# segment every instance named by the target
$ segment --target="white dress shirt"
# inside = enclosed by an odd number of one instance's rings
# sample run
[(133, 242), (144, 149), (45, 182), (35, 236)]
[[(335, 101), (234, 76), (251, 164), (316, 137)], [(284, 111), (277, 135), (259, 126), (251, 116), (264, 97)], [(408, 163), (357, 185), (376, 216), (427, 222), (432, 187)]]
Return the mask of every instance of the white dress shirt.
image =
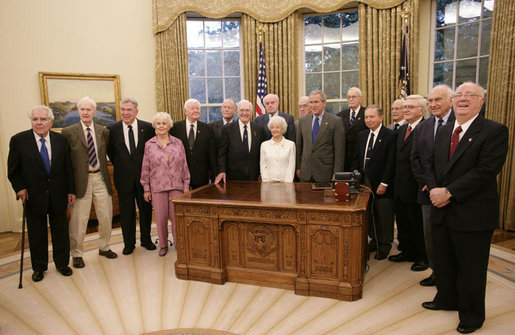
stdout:
[(192, 123), (186, 118), (186, 136), (189, 140), (189, 135), (190, 129), (192, 124), (193, 126), (194, 133), (194, 137), (196, 140), (197, 126), (197, 122)]
[(97, 157), (97, 165), (94, 169), (90, 164), (88, 164), (89, 168), (90, 171), (94, 171), (100, 169), (101, 167), (97, 143), (96, 140), (96, 135), (93, 121), (89, 127), (84, 124), (81, 119), (80, 123), (83, 129), (83, 131), (86, 141), (86, 146), (87, 144), (88, 133), (87, 129), (88, 127), (91, 131), (91, 136), (92, 136), (95, 148), (95, 152)]
[[(128, 131), (129, 131), (128, 125), (123, 122), (122, 121), (123, 128), (124, 140), (127, 148), (130, 154), (134, 154), (130, 152), (130, 148)], [(135, 147), (137, 147), (138, 143), (138, 126), (137, 119), (135, 119), (131, 126), (132, 126), (133, 133), (134, 135)]]
[[(249, 121), (246, 125), (247, 127), (248, 143), (249, 153), (251, 150), (251, 141), (252, 143), (251, 128), (250, 123)], [(241, 121), (242, 120), (238, 120), (239, 127), (240, 129), (240, 133), (242, 141), (243, 143), (244, 127), (245, 126)]]
[(50, 163), (51, 163), (52, 156), (51, 151), (51, 146), (49, 133), (48, 132), (46, 137), (40, 137), (37, 133), (33, 132), (37, 144), (38, 150), (40, 153), (42, 144), (40, 140), (42, 138), (46, 139), (45, 140), (45, 145), (47, 149), (48, 154)]
[(295, 143), (283, 137), (280, 142), (276, 142), (272, 139), (262, 142), (260, 150), (260, 168), (261, 178), (263, 182), (271, 181), (288, 182), (292, 182), (294, 177), (295, 169), (295, 160), (296, 154)]

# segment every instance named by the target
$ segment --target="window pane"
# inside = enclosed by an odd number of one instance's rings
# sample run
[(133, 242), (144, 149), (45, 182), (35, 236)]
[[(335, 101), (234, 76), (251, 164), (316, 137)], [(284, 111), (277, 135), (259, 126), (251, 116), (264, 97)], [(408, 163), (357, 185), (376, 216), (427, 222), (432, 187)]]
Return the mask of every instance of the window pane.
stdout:
[(488, 67), (489, 57), (485, 57), (480, 59), (479, 70), (479, 74), (478, 83), (485, 88), (487, 87), (488, 71)]
[(359, 43), (353, 43), (349, 44), (343, 44), (342, 47), (342, 70), (347, 70), (358, 69), (359, 67)]
[(349, 88), (354, 87), (359, 87), (359, 72), (357, 71), (350, 71), (348, 72), (343, 72), (342, 75), (342, 84), (341, 91), (342, 97), (346, 97), (347, 92)]
[(457, 10), (456, 0), (437, 0), (436, 17), (436, 27), (442, 27), (451, 24), (456, 24)]
[(223, 82), (222, 78), (211, 78), (207, 80), (208, 86), (208, 103), (222, 103), (223, 101)]
[(481, 0), (460, 0), (459, 9), (459, 23), (464, 23), (469, 22), (476, 21), (480, 19), (481, 11)]
[(436, 31), (435, 40), (435, 52), (434, 61), (448, 60), (454, 58), (455, 33), (455, 28), (449, 28)]
[(225, 79), (225, 98), (230, 98), (237, 102), (241, 100), (241, 92), (240, 77), (236, 77), (238, 78), (229, 78)]
[(433, 82), (433, 86), (440, 84), (445, 84), (451, 87), (452, 87), (453, 71), (453, 66), (452, 62), (445, 62), (447, 63), (442, 63), (434, 64)]
[(326, 94), (328, 99), (339, 99), (340, 97), (340, 73), (338, 72), (336, 73), (325, 73), (324, 76), (324, 89), (323, 89)]
[(350, 12), (342, 14), (342, 42), (357, 41), (359, 40), (359, 32), (358, 11), (353, 11), (355, 12)]
[(203, 29), (203, 22), (201, 21), (187, 21), (187, 44), (188, 48), (195, 48), (200, 47), (200, 48), (204, 46)]
[(223, 32), (223, 42), (224, 48), (239, 48), (240, 41), (239, 32), (239, 22), (237, 21), (224, 21), (222, 22)]
[(333, 44), (331, 45), (325, 45), (324, 48), (324, 71), (339, 71), (340, 69), (340, 44)]
[(343, 110), (345, 108), (347, 108), (347, 104), (343, 102), (327, 102), (325, 109), (325, 111), (332, 114), (336, 114)]
[(487, 20), (482, 22), (481, 46), (480, 55), (488, 55), (489, 53), (490, 44), (491, 36), (491, 26), (492, 22), (491, 20)]
[(208, 107), (201, 107), (201, 115), (199, 119), (201, 122), (208, 123), (208, 115), (207, 117), (208, 111)]
[(222, 46), (221, 31), (221, 22), (219, 21), (205, 21), (205, 30), (206, 44), (206, 48), (221, 48)]
[(484, 1), (483, 14), (483, 18), (488, 18), (492, 17), (494, 6), (494, 0), (486, 0)]
[(308, 72), (321, 72), (322, 70), (322, 46), (306, 46), (305, 51), (305, 71)]
[(329, 43), (340, 42), (340, 14), (334, 14), (332, 15), (327, 15), (323, 17), (324, 23), (323, 34), (324, 38), (323, 39), (324, 43)]
[(458, 58), (472, 57), (477, 56), (478, 40), (479, 28), (479, 23), (471, 23), (473, 24), (468, 24), (458, 27), (457, 55), (457, 59)]
[(205, 65), (204, 64), (204, 51), (191, 50), (189, 51), (188, 52), (188, 63), (189, 75), (192, 76), (201, 76), (205, 75), (204, 70)]
[(456, 73), (455, 86), (457, 87), (463, 83), (463, 82), (468, 81), (476, 82), (476, 65), (477, 59), (471, 59), (473, 60), (457, 61), (456, 64)]
[(305, 44), (322, 43), (322, 30), (321, 26), (322, 24), (322, 20), (321, 16), (305, 16)]
[(358, 11), (354, 11), (350, 12), (345, 12), (341, 14), (342, 20), (342, 27), (344, 28), (353, 25), (357, 25), (358, 23)]
[(306, 74), (305, 79), (306, 91), (306, 95), (309, 95), (310, 92), (314, 90), (321, 90), (322, 88), (322, 75), (320, 74)]
[(222, 74), (222, 51), (208, 51), (206, 52), (207, 68), (207, 76), (221, 76)]
[(240, 74), (240, 52), (238, 51), (224, 51), (224, 75), (227, 76), (239, 76)]
[(206, 90), (205, 83), (204, 79), (199, 79), (189, 78), (189, 83), (190, 97), (199, 100), (200, 103), (206, 103)]

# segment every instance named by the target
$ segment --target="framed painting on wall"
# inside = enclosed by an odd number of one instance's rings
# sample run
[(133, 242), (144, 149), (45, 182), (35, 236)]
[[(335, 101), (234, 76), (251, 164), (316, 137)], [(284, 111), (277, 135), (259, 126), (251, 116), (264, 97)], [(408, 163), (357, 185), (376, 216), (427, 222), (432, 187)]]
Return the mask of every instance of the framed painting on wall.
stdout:
[(94, 118), (94, 122), (106, 126), (116, 122), (120, 117), (119, 105), (121, 97), (120, 88), (120, 80), (119, 75), (101, 74), (83, 74), (71, 73), (39, 72), (40, 86), (42, 104), (49, 106), (52, 110), (55, 117), (53, 125), (53, 129), (60, 129), (75, 123), (80, 120), (76, 104), (82, 97), (89, 96), (97, 103), (97, 110)]

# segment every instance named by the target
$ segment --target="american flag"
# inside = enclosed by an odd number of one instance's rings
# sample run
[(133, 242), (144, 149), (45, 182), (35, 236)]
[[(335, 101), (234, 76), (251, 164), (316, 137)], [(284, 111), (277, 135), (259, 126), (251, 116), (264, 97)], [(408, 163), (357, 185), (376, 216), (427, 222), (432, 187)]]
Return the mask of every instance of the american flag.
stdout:
[(264, 97), (268, 94), (266, 71), (265, 59), (263, 53), (263, 49), (262, 40), (259, 43), (259, 68), (258, 72), (257, 93), (256, 112), (257, 116), (264, 114), (265, 110), (263, 101)]
[(403, 36), (401, 56), (400, 69), (399, 80), (400, 94), (400, 98), (405, 98), (410, 95), (410, 80), (408, 64), (409, 64), (409, 55), (408, 32), (408, 26), (406, 21), (405, 21), (402, 28), (403, 30)]

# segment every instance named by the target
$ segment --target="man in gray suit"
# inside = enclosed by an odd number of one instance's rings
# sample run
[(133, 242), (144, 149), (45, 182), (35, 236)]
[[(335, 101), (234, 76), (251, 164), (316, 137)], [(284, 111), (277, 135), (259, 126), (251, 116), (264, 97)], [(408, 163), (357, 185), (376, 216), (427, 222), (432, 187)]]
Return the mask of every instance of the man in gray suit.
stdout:
[(345, 133), (342, 119), (324, 111), (327, 102), (325, 93), (319, 90), (310, 92), (309, 101), (312, 113), (300, 118), (299, 121), (299, 129), (296, 141), (296, 158), (297, 174), (301, 182), (330, 182), (334, 175), (334, 173), (343, 171), (345, 156)]
[(109, 131), (103, 126), (93, 123), (93, 117), (96, 112), (96, 102), (89, 97), (83, 97), (77, 104), (77, 108), (80, 118), (80, 122), (62, 129), (62, 134), (66, 136), (70, 147), (76, 195), (77, 199), (73, 205), (69, 206), (71, 215), (69, 227), (70, 241), (70, 249), (73, 259), (73, 266), (78, 269), (85, 266), (83, 259), (83, 243), (90, 214), (92, 200), (94, 204), (99, 224), (99, 255), (110, 259), (116, 258), (117, 254), (110, 250), (108, 243), (111, 235), (112, 219), (112, 191), (110, 177), (107, 165), (107, 149), (109, 142)]

